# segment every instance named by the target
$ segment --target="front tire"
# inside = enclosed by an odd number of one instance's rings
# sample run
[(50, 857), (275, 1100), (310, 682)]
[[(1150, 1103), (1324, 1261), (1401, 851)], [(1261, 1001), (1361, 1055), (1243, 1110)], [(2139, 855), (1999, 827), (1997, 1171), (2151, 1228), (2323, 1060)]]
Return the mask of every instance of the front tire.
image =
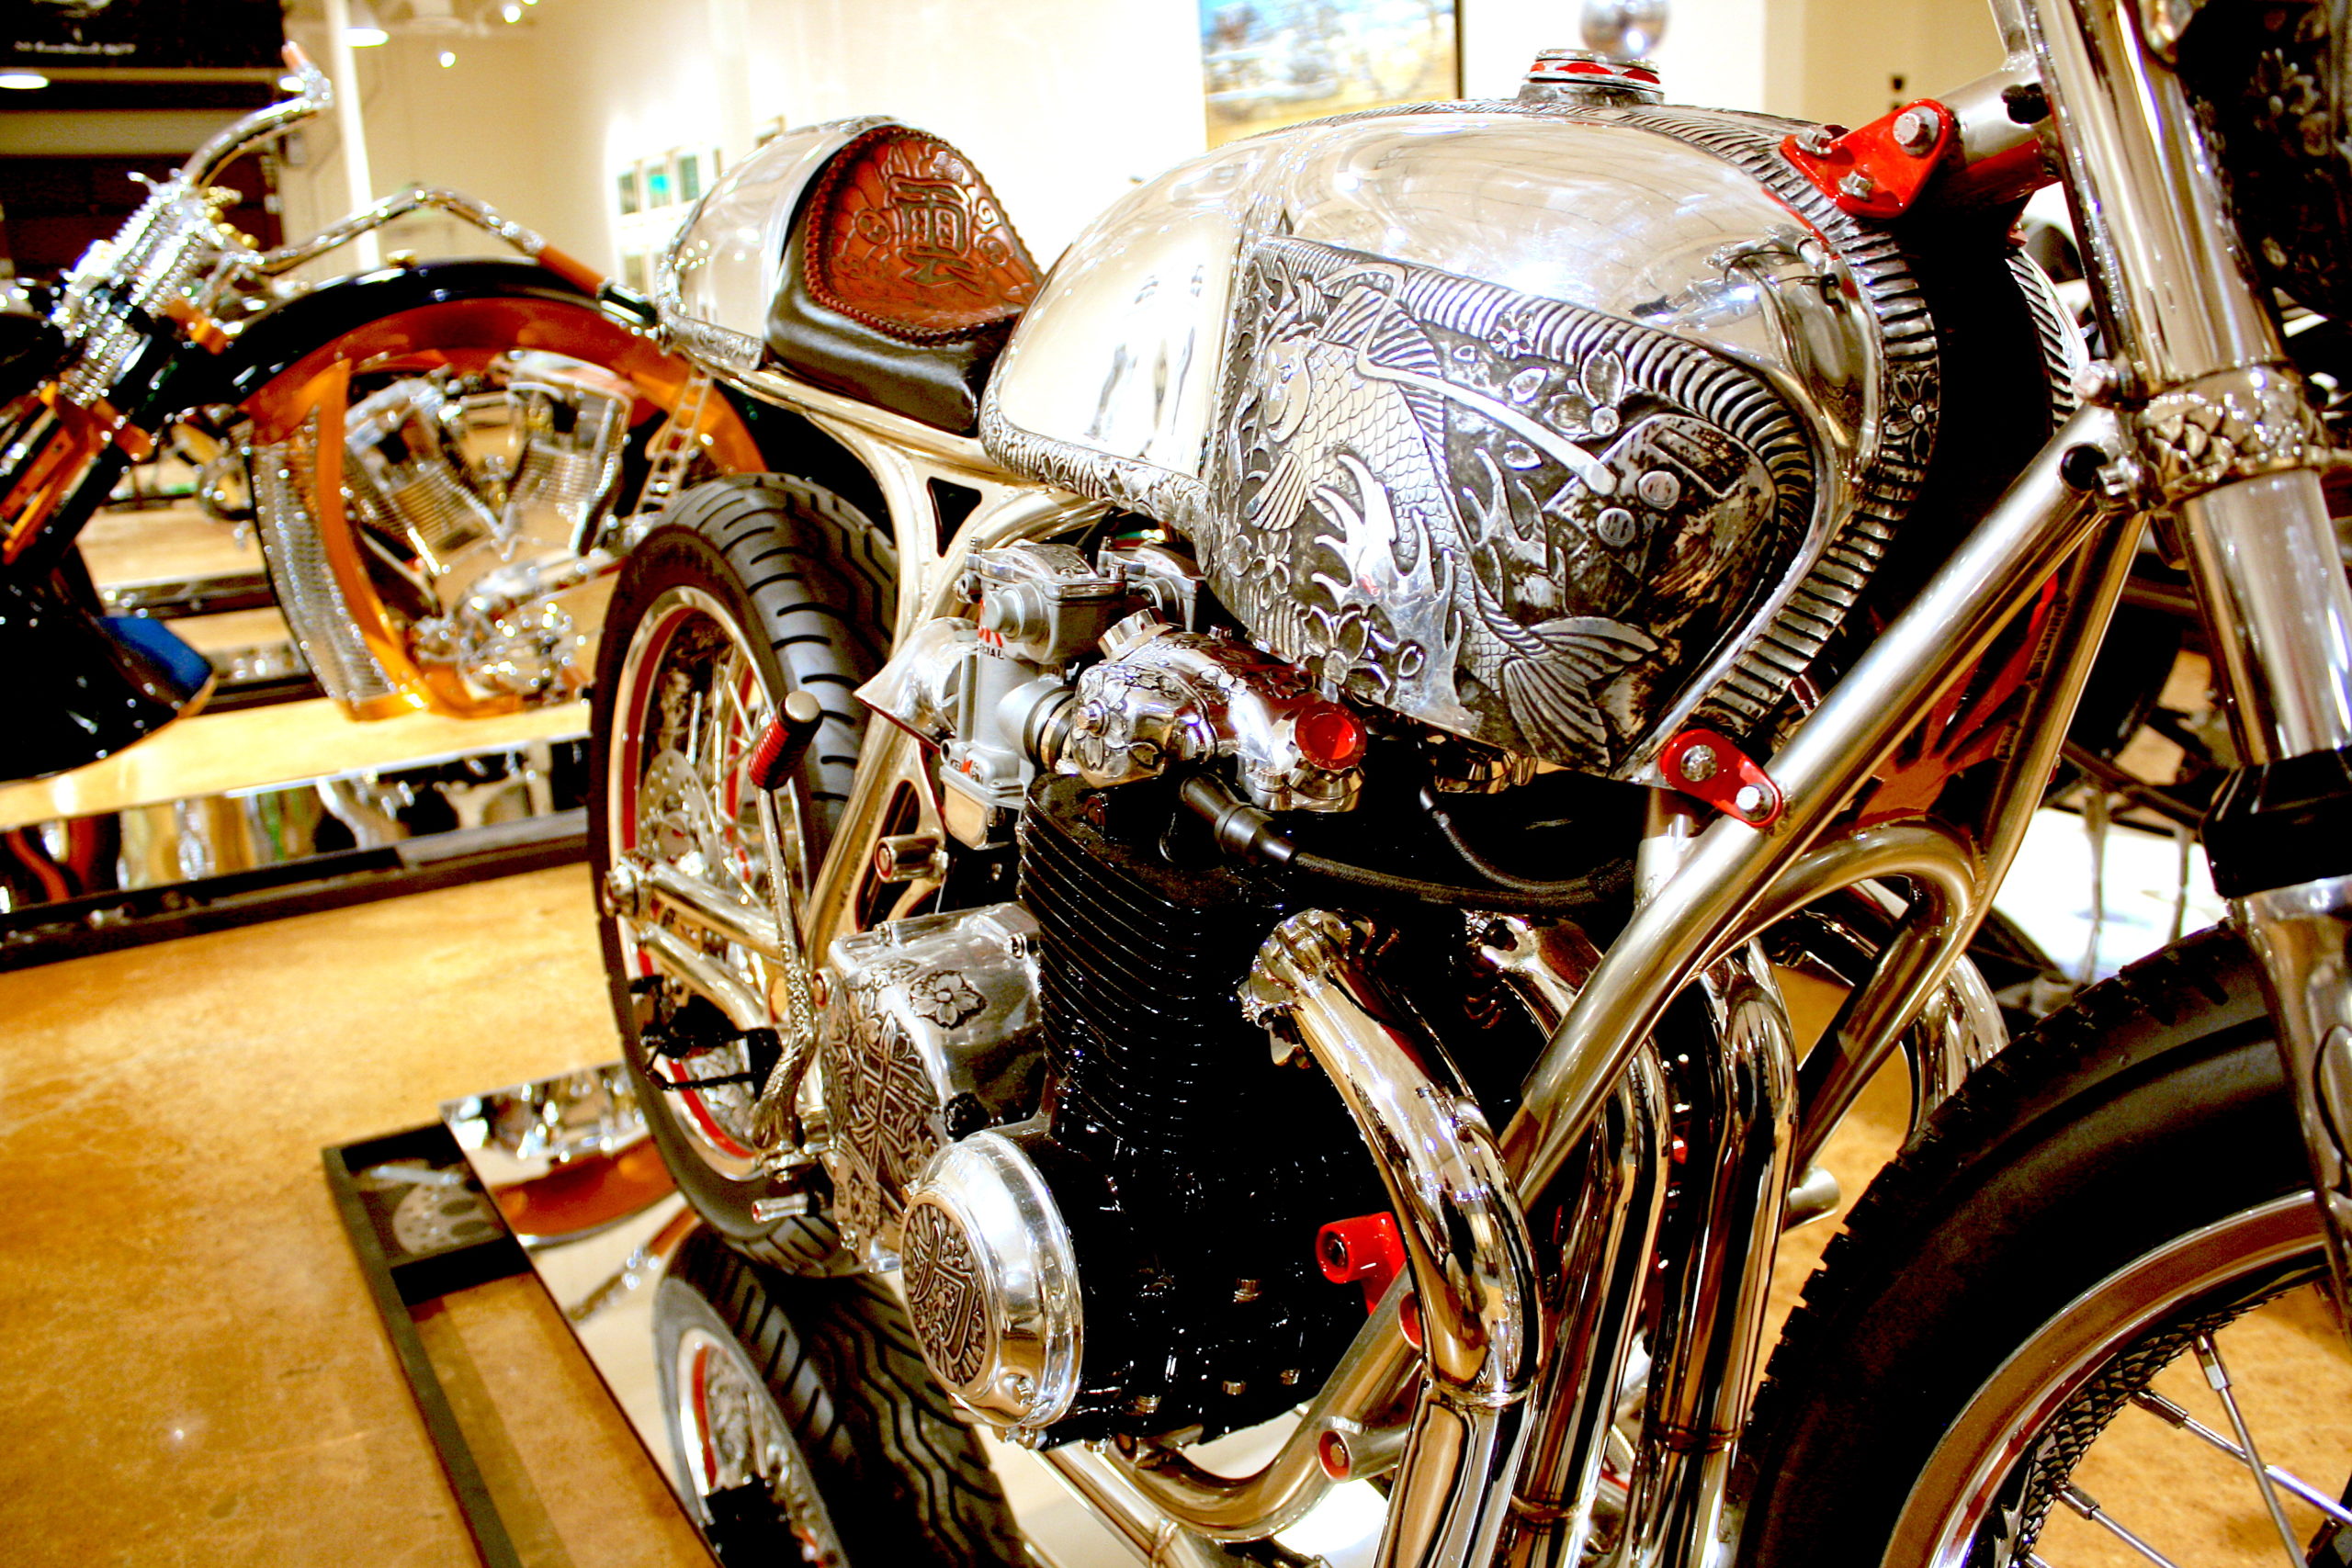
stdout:
[(701, 1231), (684, 1243), (655, 1292), (655, 1345), (662, 1399), (680, 1484), (723, 1564), (938, 1565), (1021, 1564), (1026, 1560), (998, 1483), (975, 1435), (928, 1376), (897, 1299), (870, 1277), (798, 1280), (764, 1272)]
[[(718, 481), (687, 492), (631, 555), (616, 589), (602, 646), (592, 716), (592, 765), (600, 797), (591, 815), (590, 852), (600, 892), (600, 932), (616, 1014), (653, 1138), (688, 1202), (733, 1246), (767, 1266), (807, 1274), (853, 1268), (828, 1217), (763, 1217), (755, 1205), (788, 1192), (763, 1163), (763, 1140), (752, 1122), (758, 1064), (744, 1029), (763, 1023), (782, 974), (776, 962), (650, 905), (630, 911), (616, 905), (614, 878), (656, 863), (677, 870), (763, 914), (779, 907), (769, 868), (778, 863), (804, 893), (822, 858), (854, 775), (864, 720), (851, 693), (879, 666), (888, 638), (895, 564), (878, 529), (845, 501), (796, 479), (763, 476)], [(772, 846), (758, 792), (745, 774), (753, 745), (786, 695), (798, 689), (816, 696), (824, 715), (795, 780), (775, 795), (782, 840)], [(657, 959), (655, 941), (689, 950), (692, 968)]]
[[(2282, 1547), (2253, 1475), (2163, 1413), (2165, 1400), (2222, 1434), (2233, 1422), (2199, 1371), (2202, 1336), (2245, 1382), (2245, 1336), (2284, 1315), (2292, 1359), (2263, 1376), (2352, 1410), (2352, 1366), (2339, 1333), (2300, 1331), (2328, 1319), (2318, 1216), (2254, 960), (2233, 933), (2206, 931), (2086, 992), (1980, 1072), (1864, 1198), (1792, 1319), (1752, 1427), (1743, 1559), (1753, 1568), (1894, 1563), (2003, 1568), (2038, 1552), (2066, 1565), (2124, 1551), (2119, 1522), (2182, 1562), (2217, 1562), (2217, 1542), (2250, 1542), (2250, 1561), (2277, 1562)], [(2316, 1441), (2301, 1418), (2255, 1432), (2268, 1462), (2301, 1445), (2304, 1477), (2330, 1499), (2341, 1497), (2352, 1455), (2352, 1417)], [(2287, 1496), (2300, 1542), (2339, 1530), (2329, 1515)], [(2133, 1519), (2125, 1489), (2165, 1494)], [(2198, 1520), (2174, 1517), (2193, 1500)]]

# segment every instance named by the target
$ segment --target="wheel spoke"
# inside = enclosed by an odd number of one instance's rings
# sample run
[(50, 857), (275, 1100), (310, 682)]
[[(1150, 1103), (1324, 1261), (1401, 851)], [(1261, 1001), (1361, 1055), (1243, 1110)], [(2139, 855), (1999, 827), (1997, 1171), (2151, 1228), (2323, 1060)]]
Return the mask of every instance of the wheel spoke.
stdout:
[[(2132, 1396), (2135, 1404), (2177, 1428), (2189, 1433), (2240, 1463), (2252, 1466), (2246, 1452), (2224, 1435), (2197, 1420), (2184, 1409), (2153, 1390), (2143, 1390)], [(2262, 1468), (2273, 1483), (2283, 1487), (2317, 1510), (2342, 1524), (2352, 1525), (2352, 1507), (2277, 1464), (2265, 1464)]]
[(2215, 1340), (2210, 1333), (2199, 1333), (2193, 1346), (2208, 1382), (2222, 1403), (2245, 1459), (2246, 1465), (2283, 1544), (2290, 1568), (2303, 1568), (2304, 1560), (2298, 1542), (2244, 1416)]
[(2074, 1511), (2081, 1517), (2104, 1528), (2133, 1551), (2160, 1568), (2179, 1568), (2171, 1560), (2112, 1517), (2086, 1493), (2070, 1482), (2060, 1490), (2060, 1498)]

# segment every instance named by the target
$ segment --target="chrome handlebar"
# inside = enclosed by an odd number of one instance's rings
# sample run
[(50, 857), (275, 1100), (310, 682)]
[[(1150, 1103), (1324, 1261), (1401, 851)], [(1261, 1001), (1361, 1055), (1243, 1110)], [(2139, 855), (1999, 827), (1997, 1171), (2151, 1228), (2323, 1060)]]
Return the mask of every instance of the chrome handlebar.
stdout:
[(222, 130), (202, 144), (181, 167), (176, 179), (191, 188), (203, 187), (241, 153), (334, 107), (334, 96), (331, 81), (296, 44), (288, 43), (282, 55), (289, 73), (300, 80), (297, 96), (269, 106)]

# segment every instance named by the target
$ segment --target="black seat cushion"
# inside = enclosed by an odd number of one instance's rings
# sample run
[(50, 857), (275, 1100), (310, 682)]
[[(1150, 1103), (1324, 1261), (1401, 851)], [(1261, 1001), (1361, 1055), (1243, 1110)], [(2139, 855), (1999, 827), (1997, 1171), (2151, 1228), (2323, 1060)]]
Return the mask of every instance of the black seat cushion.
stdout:
[(803, 379), (958, 434), (973, 432), (989, 368), (1037, 287), (1041, 274), (989, 187), (968, 160), (943, 140), (907, 127), (890, 124), (866, 131), (836, 153), (804, 201), (788, 240), (782, 287), (769, 311), (767, 344), (782, 367)]

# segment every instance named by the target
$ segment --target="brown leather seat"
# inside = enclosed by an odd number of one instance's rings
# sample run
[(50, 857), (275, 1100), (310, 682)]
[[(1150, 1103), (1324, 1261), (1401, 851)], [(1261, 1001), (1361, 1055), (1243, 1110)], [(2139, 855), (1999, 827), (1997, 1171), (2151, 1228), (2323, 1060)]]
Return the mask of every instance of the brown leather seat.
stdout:
[(894, 123), (865, 131), (835, 154), (804, 199), (787, 243), (783, 285), (769, 311), (766, 342), (782, 368), (808, 381), (902, 413), (941, 429), (969, 434), (977, 425), (978, 400), (989, 367), (1039, 285), (1040, 271), (978, 170), (950, 144), (924, 132)]

